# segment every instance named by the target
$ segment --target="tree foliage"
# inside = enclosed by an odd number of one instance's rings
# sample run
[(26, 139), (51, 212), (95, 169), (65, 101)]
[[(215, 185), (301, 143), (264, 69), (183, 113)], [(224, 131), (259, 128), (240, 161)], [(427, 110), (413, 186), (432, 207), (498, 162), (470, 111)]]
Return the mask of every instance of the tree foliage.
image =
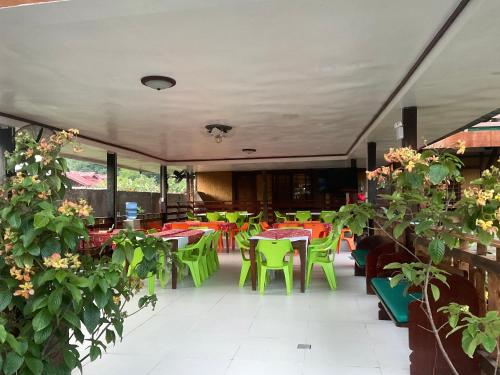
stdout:
[[(66, 160), (59, 157), (60, 148), (76, 139), (77, 130), (69, 130), (58, 133), (37, 143), (31, 135), (21, 133), (16, 138), (15, 150), (7, 156), (8, 168), (12, 173), (0, 193), (0, 374), (69, 374), (73, 368), (80, 368), (84, 358), (97, 359), (109, 344), (122, 336), (124, 319), (131, 314), (125, 310), (126, 303), (140, 288), (142, 278), (157, 271), (156, 258), (162, 254), (169, 255), (169, 244), (158, 238), (146, 237), (141, 233), (123, 232), (114, 240), (116, 248), (127, 254), (123, 259), (100, 257), (96, 259), (78, 253), (79, 240), (88, 238), (86, 224), (93, 224), (92, 209), (85, 201), (73, 202), (62, 199), (69, 182), (64, 173), (68, 170)], [(129, 276), (125, 266), (136, 249), (144, 249), (144, 259), (138, 266), (141, 271)], [(155, 295), (142, 297), (139, 301), (139, 309), (156, 302)]]

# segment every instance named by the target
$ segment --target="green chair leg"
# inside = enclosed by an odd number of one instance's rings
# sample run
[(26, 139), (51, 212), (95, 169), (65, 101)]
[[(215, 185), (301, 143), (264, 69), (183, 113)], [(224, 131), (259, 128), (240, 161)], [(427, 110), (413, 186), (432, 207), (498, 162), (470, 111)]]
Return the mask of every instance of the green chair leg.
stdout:
[(290, 295), (291, 293), (292, 286), (293, 282), (293, 275), (288, 269), (284, 269), (285, 282), (286, 286), (287, 294)]
[(250, 268), (250, 262), (243, 262), (242, 265), (240, 275), (239, 283), (239, 287), (243, 287), (248, 276)]
[(334, 271), (332, 263), (322, 263), (321, 265), (323, 269), (325, 276), (326, 277), (330, 287), (332, 290), (336, 289), (336, 280)]
[(148, 295), (150, 296), (154, 294), (155, 292), (155, 278), (153, 274), (151, 273), (149, 273), (147, 278), (148, 288)]
[(309, 288), (310, 286), (312, 275), (313, 266), (313, 262), (312, 262), (308, 260), (307, 262), (306, 275), (306, 288)]
[(265, 286), (266, 282), (267, 270), (266, 268), (262, 268), (260, 272), (260, 276), (258, 280), (259, 284), (259, 292), (260, 294), (264, 294)]

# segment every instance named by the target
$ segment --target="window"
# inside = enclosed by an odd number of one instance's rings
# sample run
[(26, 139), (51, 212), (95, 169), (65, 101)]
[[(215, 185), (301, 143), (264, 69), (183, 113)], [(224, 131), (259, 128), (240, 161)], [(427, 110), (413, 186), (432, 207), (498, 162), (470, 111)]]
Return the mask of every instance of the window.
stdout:
[(302, 174), (294, 174), (292, 183), (293, 185), (293, 191), (292, 200), (306, 200), (310, 199), (312, 194), (311, 191), (311, 179), (310, 175), (305, 174), (301, 173)]

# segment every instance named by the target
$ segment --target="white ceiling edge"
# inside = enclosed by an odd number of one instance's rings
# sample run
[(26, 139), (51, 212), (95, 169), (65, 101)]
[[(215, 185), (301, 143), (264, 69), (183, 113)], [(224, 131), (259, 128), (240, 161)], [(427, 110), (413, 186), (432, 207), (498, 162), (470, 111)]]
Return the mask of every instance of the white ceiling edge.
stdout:
[[(471, 1), (451, 25), (427, 56), (417, 68), (410, 78), (401, 89), (398, 93), (372, 124), (363, 132), (361, 136), (353, 145), (347, 156), (348, 157), (357, 152), (362, 143), (366, 143), (370, 135), (390, 114), (398, 104), (401, 111), (404, 107), (415, 106), (414, 102), (405, 98), (405, 96), (412, 87), (431, 65), (434, 60), (439, 56), (450, 42), (480, 7), (486, 0), (478, 0), (476, 1)], [(398, 141), (395, 139), (395, 146), (396, 144)]]

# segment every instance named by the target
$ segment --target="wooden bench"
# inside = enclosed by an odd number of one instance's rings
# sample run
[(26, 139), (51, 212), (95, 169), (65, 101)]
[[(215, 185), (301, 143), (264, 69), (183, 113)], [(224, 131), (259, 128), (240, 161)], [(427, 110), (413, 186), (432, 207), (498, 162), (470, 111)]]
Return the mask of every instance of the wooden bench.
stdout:
[(372, 278), (371, 283), (372, 289), (380, 300), (379, 307), (380, 307), (379, 316), (379, 320), (392, 320), (399, 327), (404, 327), (408, 326), (409, 318), (408, 312), (410, 303), (421, 300), (421, 292), (416, 292), (406, 293), (405, 290), (408, 285), (406, 282), (402, 281), (393, 288), (390, 284), (390, 278)]
[(355, 261), (354, 268), (354, 276), (365, 276), (366, 274), (365, 270), (366, 266), (366, 258), (369, 252), (374, 249), (381, 244), (386, 243), (390, 240), (386, 237), (378, 235), (373, 235), (362, 238), (357, 241), (357, 246), (355, 250), (350, 253)]

